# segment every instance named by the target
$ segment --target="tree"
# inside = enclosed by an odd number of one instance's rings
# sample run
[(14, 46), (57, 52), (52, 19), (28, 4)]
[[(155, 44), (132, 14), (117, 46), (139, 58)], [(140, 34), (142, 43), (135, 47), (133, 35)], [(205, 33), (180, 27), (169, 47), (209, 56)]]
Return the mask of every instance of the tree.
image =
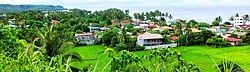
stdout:
[(194, 20), (190, 20), (187, 24), (190, 26), (188, 27), (198, 27), (199, 23)]
[(19, 49), (20, 50), (21, 50), (21, 46), (19, 42), (19, 40), (16, 35), (17, 35), (17, 31), (12, 29), (8, 26), (6, 25), (0, 24), (0, 38), (1, 36), (0, 41), (0, 45), (1, 53), (5, 53), (10, 56), (13, 57), (17, 57)]
[(222, 20), (221, 16), (217, 17), (214, 19), (220, 23), (222, 22)]
[(149, 54), (146, 55), (146, 60), (148, 60), (149, 61), (151, 65), (150, 64), (149, 69), (153, 69), (149, 71), (162, 72), (176, 72), (180, 71), (180, 72), (184, 71), (191, 72), (200, 72), (200, 69), (194, 65), (192, 64), (190, 64), (186, 62), (182, 59), (181, 54), (176, 51), (172, 51), (169, 49), (159, 49), (155, 50), (151, 50)]
[(142, 63), (141, 59), (132, 53), (128, 51), (124, 50), (119, 52), (120, 53), (117, 53), (109, 49), (108, 49), (104, 52), (107, 53), (108, 53), (110, 58), (111, 58), (111, 62), (110, 63), (111, 67), (111, 71), (113, 72), (118, 71), (133, 72), (138, 72), (136, 71), (142, 72), (140, 71), (147, 72), (149, 71), (143, 66), (142, 66), (141, 62)]
[(223, 24), (228, 25), (233, 25), (229, 22), (226, 22)]
[(249, 15), (247, 14), (243, 16), (244, 24), (249, 21), (250, 21)]
[(242, 38), (243, 41), (241, 42), (246, 43), (250, 43), (250, 32), (246, 32), (248, 33), (243, 37)]
[(104, 45), (113, 47), (120, 42), (118, 41), (117, 37), (119, 33), (119, 30), (117, 28), (113, 28), (113, 29), (102, 32), (101, 38), (102, 36), (101, 41)]
[(235, 17), (239, 17), (239, 13), (238, 12), (235, 16)]
[(191, 33), (190, 32), (189, 37), (183, 36), (181, 36), (178, 42), (181, 44), (185, 43), (185, 40), (183, 39), (188, 38), (189, 42), (188, 45), (206, 45), (206, 43), (207, 39), (208, 39), (213, 36), (215, 36), (215, 34), (213, 32), (206, 30), (203, 31), (195, 33)]
[(215, 20), (215, 21), (212, 22), (212, 25), (215, 26), (219, 26), (219, 24), (220, 22)]
[(173, 18), (171, 14), (167, 17), (171, 20)]
[(229, 21), (234, 21), (234, 17), (233, 16), (229, 18)]
[(215, 36), (213, 37), (212, 37), (207, 40), (207, 44), (215, 47), (221, 47), (228, 46), (229, 45), (229, 41), (228, 43), (225, 39)]
[(172, 25), (174, 25), (174, 28), (176, 32), (178, 35), (179, 36), (184, 33), (183, 32), (182, 30), (183, 28), (183, 23), (181, 22), (176, 22)]
[(127, 45), (123, 43), (120, 43), (116, 45), (115, 50), (120, 51), (125, 50), (129, 50), (131, 49), (128, 49), (132, 47), (129, 45)]
[(209, 24), (204, 22), (200, 22), (198, 25), (198, 27), (209, 27)]

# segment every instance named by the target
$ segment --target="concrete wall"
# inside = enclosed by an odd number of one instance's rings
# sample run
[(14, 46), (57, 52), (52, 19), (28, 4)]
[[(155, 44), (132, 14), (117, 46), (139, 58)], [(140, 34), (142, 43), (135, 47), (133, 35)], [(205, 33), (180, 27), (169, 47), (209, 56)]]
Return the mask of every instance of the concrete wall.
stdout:
[(168, 48), (177, 47), (177, 43), (173, 43), (171, 44), (167, 44), (159, 45), (149, 46), (145, 46), (144, 45), (145, 49), (149, 49), (162, 48)]

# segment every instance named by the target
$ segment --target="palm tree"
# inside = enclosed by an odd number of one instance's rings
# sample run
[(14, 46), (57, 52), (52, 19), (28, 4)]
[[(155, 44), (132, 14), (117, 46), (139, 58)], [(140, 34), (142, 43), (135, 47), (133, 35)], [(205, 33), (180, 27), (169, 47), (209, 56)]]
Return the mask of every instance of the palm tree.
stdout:
[(179, 36), (183, 33), (182, 28), (183, 30), (183, 23), (178, 21), (173, 24), (174, 26), (175, 31), (178, 33), (178, 37)]
[(244, 24), (249, 21), (250, 21), (249, 15), (247, 14), (243, 16), (244, 22)]
[(235, 16), (235, 17), (239, 17), (239, 13), (238, 12)]
[(171, 13), (168, 17), (171, 21), (172, 17), (172, 16)]
[(186, 37), (186, 43), (184, 44), (188, 45), (189, 43), (188, 38), (191, 36), (189, 36), (192, 31), (191, 28), (194, 26), (192, 25), (194, 24), (190, 23), (183, 22), (185, 26), (185, 29), (184, 29)]
[(219, 22), (222, 22), (222, 20), (221, 16), (217, 17), (214, 19)]
[(232, 21), (234, 20), (234, 19), (233, 15), (232, 17), (231, 17), (227, 20)]

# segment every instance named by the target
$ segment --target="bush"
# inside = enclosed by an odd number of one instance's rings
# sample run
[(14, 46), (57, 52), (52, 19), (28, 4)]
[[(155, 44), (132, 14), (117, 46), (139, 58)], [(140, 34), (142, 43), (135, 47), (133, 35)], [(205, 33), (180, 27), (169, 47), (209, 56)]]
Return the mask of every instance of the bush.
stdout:
[(88, 44), (84, 43), (75, 42), (75, 46), (86, 46)]
[(216, 66), (219, 68), (220, 72), (226, 72), (230, 71), (231, 72), (245, 72), (243, 68), (242, 68), (238, 65), (232, 62), (221, 61), (221, 63)]
[(217, 21), (213, 21), (212, 24), (214, 26), (219, 26), (219, 22)]
[(130, 46), (123, 43), (118, 43), (120, 44), (116, 44), (115, 50), (119, 51), (126, 50), (131, 50), (128, 48), (132, 48)]
[(213, 37), (212, 37), (207, 40), (207, 44), (212, 46), (219, 47), (228, 46), (229, 44), (229, 42), (222, 38), (215, 36)]
[(125, 43), (120, 43), (116, 45), (115, 50), (120, 51), (124, 50), (133, 51), (138, 51), (146, 49), (145, 48), (145, 47), (137, 45), (135, 45), (135, 47), (130, 46), (132, 45), (123, 44)]
[(138, 45), (136, 45), (135, 48), (132, 49), (132, 51), (140, 51), (145, 49), (145, 47)]

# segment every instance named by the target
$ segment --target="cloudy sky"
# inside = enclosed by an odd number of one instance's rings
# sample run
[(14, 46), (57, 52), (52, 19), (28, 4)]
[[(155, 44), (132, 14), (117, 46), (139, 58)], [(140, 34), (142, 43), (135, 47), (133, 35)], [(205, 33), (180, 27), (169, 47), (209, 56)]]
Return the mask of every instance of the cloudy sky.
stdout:
[(135, 6), (138, 7), (143, 6), (141, 7), (149, 6), (147, 7), (156, 6), (250, 6), (250, 0), (0, 0), (0, 4), (37, 4), (54, 5), (61, 5), (67, 8), (74, 8), (91, 7), (131, 7)]

